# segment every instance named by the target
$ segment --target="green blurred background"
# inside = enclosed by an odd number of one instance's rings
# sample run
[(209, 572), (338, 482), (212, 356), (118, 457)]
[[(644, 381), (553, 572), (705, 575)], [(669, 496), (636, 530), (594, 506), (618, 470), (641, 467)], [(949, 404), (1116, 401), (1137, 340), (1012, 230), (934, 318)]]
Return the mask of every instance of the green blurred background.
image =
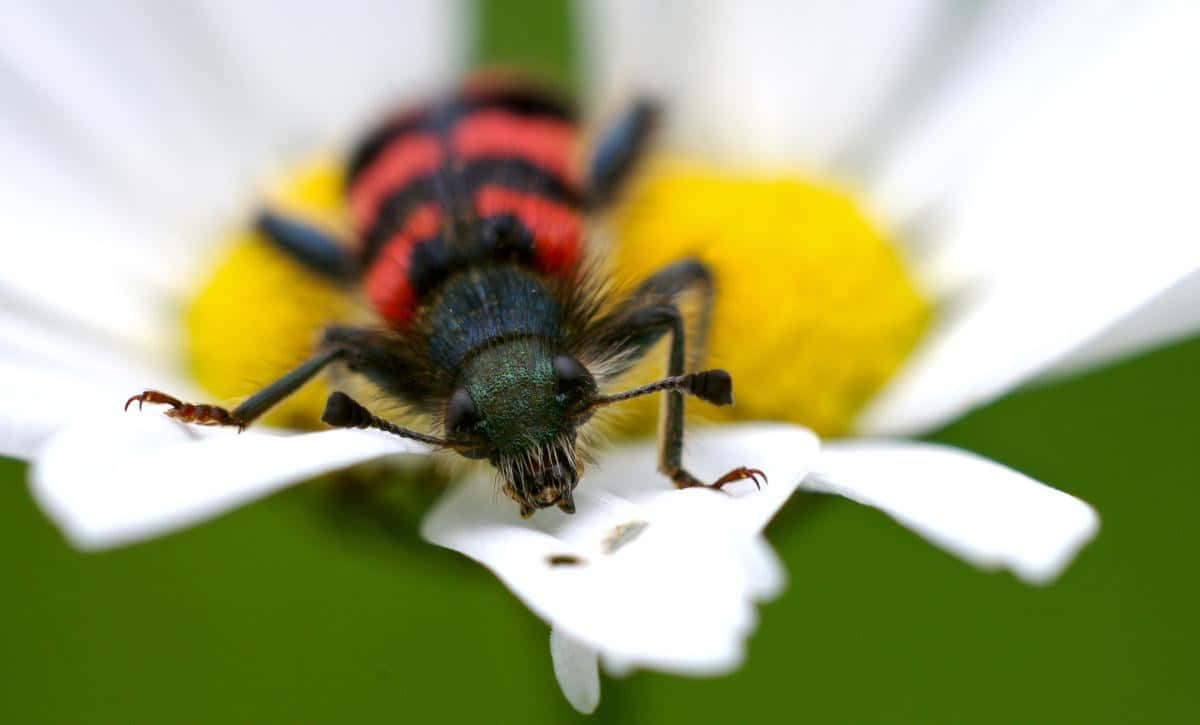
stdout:
[[(1200, 640), (1193, 558), (1200, 546), (1192, 517), (1200, 507), (1198, 434), (1200, 338), (1159, 350), (1083, 376), (1017, 392), (928, 437), (994, 458), (1092, 502), (1104, 517), (1101, 535), (1057, 584), (1044, 590), (1024, 586), (1006, 574), (982, 574), (930, 546), (880, 513), (838, 500), (799, 494), (767, 531), (793, 578), (786, 595), (765, 607), (745, 667), (728, 678), (697, 680), (647, 673), (605, 682), (595, 722), (828, 721), (933, 722), (1181, 722), (1200, 718), (1195, 659)], [(0, 564), (7, 580), (0, 602), (0, 722), (192, 722), (481, 721), (555, 723), (578, 718), (561, 697), (551, 671), (546, 628), (486, 572), (461, 557), (418, 541), (407, 497), (387, 516), (322, 482), (288, 491), (209, 524), (154, 542), (96, 556), (73, 552), (34, 506), (23, 483), (24, 465), (0, 460)], [(568, 7), (562, 2), (481, 2), (477, 59), (532, 63), (569, 83), (573, 77)]]

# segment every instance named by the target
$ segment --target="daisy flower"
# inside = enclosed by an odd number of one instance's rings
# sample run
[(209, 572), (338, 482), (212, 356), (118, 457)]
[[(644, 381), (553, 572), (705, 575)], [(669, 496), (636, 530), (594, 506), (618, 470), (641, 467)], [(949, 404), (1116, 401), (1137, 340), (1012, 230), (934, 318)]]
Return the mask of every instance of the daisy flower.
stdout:
[[(1047, 370), (1095, 360), (1176, 333), (1192, 321), (1151, 305), (1161, 324), (1152, 337), (1132, 315), (1197, 268), (1195, 253), (1179, 242), (1186, 145), (1198, 111), (1179, 91), (1192, 59), (1196, 11), (1148, 11), (1091, 27), (1053, 9), (945, 18), (930, 8), (869, 20), (841, 11), (801, 19), (792, 6), (585, 4), (596, 97), (615, 95), (632, 87), (629, 79), (651, 81), (673, 110), (664, 138), (677, 149), (770, 161), (774, 176), (730, 175), (723, 167), (665, 166), (636, 194), (616, 223), (618, 270), (632, 278), (656, 256), (768, 243), (770, 255), (741, 254), (762, 267), (745, 277), (728, 260), (711, 259), (732, 297), (754, 305), (719, 308), (713, 337), (714, 356), (727, 355), (746, 417), (776, 417), (772, 397), (805, 412), (823, 433), (918, 433)], [(6, 454), (31, 460), (33, 494), (70, 539), (86, 549), (127, 543), (206, 519), (289, 484), (372, 458), (426, 455), (421, 446), (369, 431), (197, 430), (151, 414), (124, 414), (114, 408), (133, 392), (152, 387), (188, 395), (181, 331), (237, 332), (180, 292), (207, 259), (207, 243), (254, 201), (253, 183), (289, 151), (345, 137), (378, 99), (430, 89), (459, 67), (462, 8), (418, 1), (387, 22), (371, 12), (292, 11), (282, 21), (296, 26), (264, 40), (243, 35), (263, 23), (252, 10), (192, 11), (195, 17), (24, 10), (6, 20), (2, 47), (19, 80), (3, 113), (6, 167), (20, 169), (0, 197), (21, 257), (0, 273), (4, 410), (0, 411), (0, 445)], [(807, 429), (784, 423), (736, 423), (690, 432), (686, 457), (698, 474), (716, 474), (733, 459), (763, 467), (772, 482), (760, 492), (747, 483), (730, 494), (671, 489), (653, 472), (653, 448), (642, 443), (614, 448), (590, 471), (575, 495), (578, 513), (541, 512), (528, 521), (493, 499), (488, 475), (474, 475), (449, 491), (427, 515), (422, 534), (486, 565), (551, 628), (551, 649), (559, 684), (575, 708), (595, 709), (599, 699), (599, 663), (614, 674), (640, 667), (712, 675), (738, 666), (760, 601), (780, 590), (786, 577), (761, 534), (796, 488), (841, 495), (881, 509), (936, 544), (983, 568), (1005, 567), (1033, 584), (1052, 580), (1097, 531), (1093, 509), (1076, 499), (970, 453), (919, 443), (858, 440), (822, 444)], [(762, 224), (785, 218), (769, 202), (802, 209), (837, 251), (848, 237), (862, 242), (853, 258), (779, 256), (807, 236), (788, 226), (773, 241), (756, 232), (747, 238), (697, 212), (719, 208), (705, 199), (741, 198)], [(831, 294), (816, 301), (837, 323), (804, 327), (815, 318), (794, 315), (799, 261), (810, 265), (805, 281), (834, 273), (844, 289), (888, 290), (874, 301)], [(292, 274), (240, 247), (222, 262), (209, 290), (250, 268), (266, 289), (288, 288)], [(315, 214), (325, 213), (330, 185), (321, 171), (293, 176), (279, 194)], [(736, 358), (725, 340), (763, 324), (776, 345)], [(666, 237), (643, 261), (634, 246), (655, 228), (703, 233), (697, 238)], [(192, 358), (192, 373), (222, 369), (225, 352), (211, 344)], [(313, 286), (304, 313), (339, 315), (338, 301)], [(859, 204), (904, 233), (880, 234)], [(302, 341), (311, 322), (303, 313), (285, 338)], [(1059, 51), (1068, 28), (1081, 48), (1080, 57)], [(804, 168), (821, 183), (800, 182), (779, 168)], [(766, 301), (733, 285), (783, 290)]]

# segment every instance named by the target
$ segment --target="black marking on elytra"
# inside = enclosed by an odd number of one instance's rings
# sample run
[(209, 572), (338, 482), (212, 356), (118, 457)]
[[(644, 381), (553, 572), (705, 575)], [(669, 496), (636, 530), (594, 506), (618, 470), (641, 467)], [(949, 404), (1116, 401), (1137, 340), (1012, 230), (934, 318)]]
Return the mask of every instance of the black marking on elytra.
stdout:
[[(464, 187), (457, 194), (469, 197), (483, 185), (495, 185), (515, 191), (537, 195), (577, 209), (581, 202), (580, 192), (540, 167), (521, 159), (520, 158), (481, 158), (465, 165), (456, 173)], [(372, 227), (365, 233), (361, 261), (364, 268), (368, 267), (391, 237), (402, 228), (409, 214), (421, 204), (442, 199), (437, 186), (444, 172), (437, 171), (417, 177), (407, 184), (391, 191), (382, 202)]]
[(421, 299), (438, 288), (454, 273), (478, 263), (488, 261), (500, 263), (510, 262), (530, 266), (536, 258), (532, 233), (512, 215), (498, 215), (475, 222), (477, 231), (471, 234), (471, 241), (464, 243), (449, 243), (441, 236), (424, 239), (416, 245), (410, 257), (409, 281), (417, 298)]

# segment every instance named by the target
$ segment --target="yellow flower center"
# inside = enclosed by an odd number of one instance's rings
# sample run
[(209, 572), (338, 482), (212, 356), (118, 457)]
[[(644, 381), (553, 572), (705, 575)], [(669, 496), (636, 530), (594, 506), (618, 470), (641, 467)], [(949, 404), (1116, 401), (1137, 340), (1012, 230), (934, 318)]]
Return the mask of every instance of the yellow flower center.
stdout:
[[(660, 165), (617, 216), (616, 270), (620, 281), (634, 283), (676, 260), (695, 256), (714, 271), (716, 290), (707, 358), (700, 365), (728, 369), (734, 381), (736, 405), (722, 410), (693, 404), (690, 408), (710, 420), (769, 419), (801, 422), (824, 436), (848, 432), (858, 411), (893, 375), (915, 345), (930, 319), (931, 306), (915, 286), (894, 246), (884, 238), (849, 197), (830, 188), (788, 176), (736, 175), (677, 162)], [(628, 423), (635, 430), (649, 430), (658, 411), (653, 402), (644, 401)], [(664, 351), (632, 373), (634, 382), (648, 381), (662, 374)]]
[[(617, 280), (631, 286), (672, 262), (688, 257), (701, 258), (713, 271), (717, 288), (707, 357), (697, 364), (728, 369), (735, 382), (736, 406), (723, 409), (694, 404), (689, 409), (710, 420), (767, 419), (798, 421), (827, 436), (848, 432), (858, 411), (894, 374), (926, 328), (932, 308), (912, 280), (896, 250), (865, 217), (849, 197), (830, 188), (788, 176), (734, 175), (707, 168), (671, 163), (659, 165), (614, 218), (618, 238), (612, 261)], [(187, 312), (191, 364), (197, 381), (222, 401), (244, 397), (270, 382), (308, 356), (321, 327), (354, 315), (354, 297), (296, 265), (251, 231), (239, 230), (225, 241), (229, 250)], [(340, 164), (323, 157), (293, 172), (280, 183), (269, 201), (274, 207), (345, 235)], [(318, 379), (269, 413), (267, 423), (296, 427), (315, 427), (328, 389)], [(630, 433), (652, 431), (658, 408), (651, 399), (626, 403), (620, 427)], [(666, 350), (656, 350), (623, 381), (632, 384), (662, 376)]]

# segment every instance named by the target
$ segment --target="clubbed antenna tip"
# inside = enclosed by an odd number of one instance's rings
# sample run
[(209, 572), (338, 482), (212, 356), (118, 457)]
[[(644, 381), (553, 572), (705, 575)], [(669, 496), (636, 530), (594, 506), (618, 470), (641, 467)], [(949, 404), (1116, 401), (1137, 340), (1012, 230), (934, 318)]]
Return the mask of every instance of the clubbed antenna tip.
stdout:
[(731, 376), (726, 371), (719, 369), (695, 373), (688, 388), (689, 392), (705, 401), (718, 405), (731, 405), (733, 401)]
[(363, 406), (343, 392), (335, 391), (329, 395), (321, 420), (330, 426), (342, 428), (371, 428), (432, 445), (439, 446), (448, 446), (447, 440), (441, 438), (403, 428), (373, 415)]
[(366, 409), (343, 392), (337, 391), (329, 395), (321, 420), (329, 425), (336, 427), (367, 427), (372, 417)]

